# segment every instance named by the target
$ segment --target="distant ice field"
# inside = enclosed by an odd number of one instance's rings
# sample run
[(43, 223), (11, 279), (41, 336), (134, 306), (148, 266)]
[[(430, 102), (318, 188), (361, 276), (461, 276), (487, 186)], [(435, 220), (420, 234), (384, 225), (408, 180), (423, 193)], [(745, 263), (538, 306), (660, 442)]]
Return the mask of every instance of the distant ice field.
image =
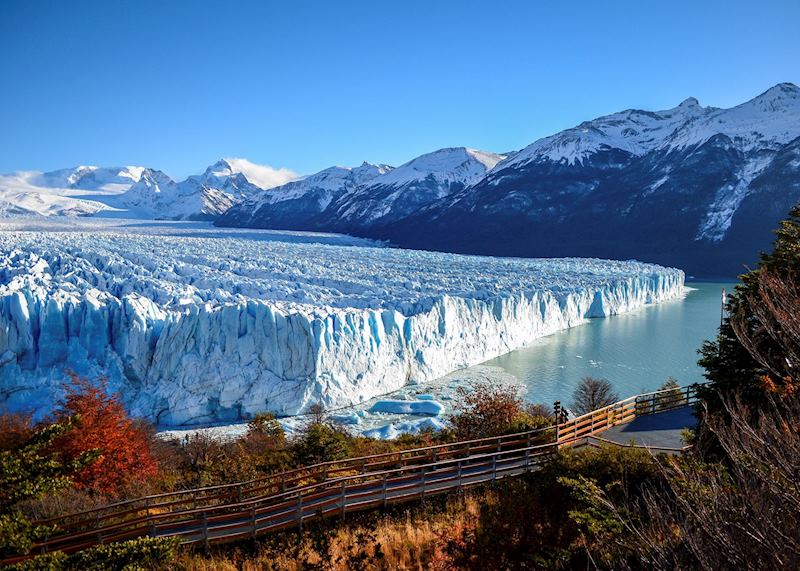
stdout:
[(390, 248), (374, 242), (340, 235), (214, 228), (204, 223), (165, 223), (88, 219), (10, 219), (0, 225), (0, 398), (13, 408), (49, 409), (57, 395), (65, 367), (87, 375), (107, 375), (134, 412), (167, 426), (241, 420), (266, 409), (283, 415), (300, 413), (317, 401), (332, 409), (358, 403), (414, 383), (421, 383), (525, 345), (537, 338), (592, 318), (618, 313), (682, 294), (683, 272), (644, 263), (586, 259), (522, 259), (467, 256)]

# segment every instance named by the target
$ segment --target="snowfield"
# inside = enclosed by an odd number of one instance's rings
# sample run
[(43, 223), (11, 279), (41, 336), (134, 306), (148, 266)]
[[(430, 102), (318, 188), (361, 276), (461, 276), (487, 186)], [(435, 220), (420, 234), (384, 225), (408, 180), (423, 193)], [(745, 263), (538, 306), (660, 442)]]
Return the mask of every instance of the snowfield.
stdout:
[(382, 248), (372, 242), (333, 235), (267, 231), (219, 230), (200, 224), (111, 223), (86, 219), (57, 225), (47, 221), (52, 230), (21, 231), (31, 223), (0, 225), (0, 400), (11, 410), (32, 409), (45, 413), (59, 396), (65, 368), (89, 376), (107, 374), (111, 388), (121, 391), (132, 412), (166, 427), (235, 421), (267, 409), (282, 415), (298, 414), (317, 401), (332, 409), (351, 405), (476, 364), (593, 317), (605, 317), (682, 295), (684, 272), (649, 264), (589, 259), (505, 259)]

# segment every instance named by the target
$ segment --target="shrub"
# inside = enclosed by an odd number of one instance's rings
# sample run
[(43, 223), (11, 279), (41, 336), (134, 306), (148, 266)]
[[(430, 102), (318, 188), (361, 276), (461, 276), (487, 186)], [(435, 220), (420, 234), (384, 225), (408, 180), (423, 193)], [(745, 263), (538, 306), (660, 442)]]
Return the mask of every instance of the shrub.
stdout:
[(323, 422), (312, 422), (302, 432), (292, 445), (292, 457), (297, 465), (307, 465), (343, 459), (349, 456), (349, 437), (338, 428)]
[(474, 526), (446, 536), (444, 549), (448, 562), (444, 567), (451, 569), (565, 569), (594, 568), (587, 559), (583, 539), (589, 526), (597, 528), (598, 524), (607, 524), (610, 518), (604, 513), (598, 513), (582, 492), (585, 487), (602, 490), (615, 498), (627, 497), (626, 493), (638, 493), (646, 482), (658, 476), (658, 466), (647, 451), (611, 446), (595, 449), (586, 449), (579, 451), (563, 450), (555, 459), (540, 470), (518, 478), (504, 480), (495, 489), (496, 499), (481, 504), (478, 518)]
[(541, 406), (526, 407), (518, 394), (518, 386), (491, 385), (487, 383), (478, 383), (473, 386), (471, 391), (463, 388), (458, 389), (455, 404), (455, 413), (450, 417), (449, 421), (458, 439), (472, 439), (510, 434), (544, 427), (552, 424), (553, 420), (550, 416), (539, 416), (546, 409)]
[(143, 537), (128, 541), (95, 546), (68, 556), (60, 552), (38, 556), (30, 560), (8, 567), (16, 571), (110, 571), (114, 570), (135, 571), (151, 571), (166, 568), (177, 556), (180, 543), (179, 538), (159, 538)]
[(32, 437), (35, 430), (31, 415), (20, 413), (9, 413), (0, 415), (0, 450), (14, 450), (19, 448)]

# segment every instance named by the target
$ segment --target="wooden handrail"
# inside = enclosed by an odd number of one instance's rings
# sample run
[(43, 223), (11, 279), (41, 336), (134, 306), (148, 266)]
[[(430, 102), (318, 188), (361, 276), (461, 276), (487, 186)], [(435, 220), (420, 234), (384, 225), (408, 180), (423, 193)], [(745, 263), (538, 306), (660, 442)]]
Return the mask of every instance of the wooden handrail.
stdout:
[[(564, 447), (591, 445), (591, 440), (606, 441), (596, 435), (611, 427), (628, 422), (638, 416), (656, 413), (692, 404), (696, 399), (694, 386), (684, 388), (661, 390), (630, 397), (551, 427), (496, 437), (483, 438), (321, 463), (247, 481), (146, 496), (36, 522), (40, 524), (59, 525), (61, 534), (34, 545), (34, 552), (57, 550), (76, 551), (95, 544), (152, 534), (179, 536), (184, 543), (219, 541), (297, 525), (319, 513), (351, 510), (438, 493), (486, 482), (532, 469)], [(533, 438), (554, 430), (557, 436), (551, 443), (533, 443)], [(307, 483), (321, 475), (326, 476), (320, 481)], [(334, 475), (357, 470), (354, 474)], [(289, 483), (294, 487), (280, 489)]]

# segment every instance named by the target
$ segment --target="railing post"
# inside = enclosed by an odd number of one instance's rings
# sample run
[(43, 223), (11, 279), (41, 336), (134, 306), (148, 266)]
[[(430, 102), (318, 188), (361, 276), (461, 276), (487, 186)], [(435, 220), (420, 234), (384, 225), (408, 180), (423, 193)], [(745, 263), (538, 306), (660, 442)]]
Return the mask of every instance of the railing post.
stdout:
[(102, 531), (100, 530), (101, 524), (100, 518), (100, 514), (99, 511), (96, 515), (96, 523), (95, 521), (97, 533), (96, 537), (98, 545), (103, 543)]
[(303, 514), (302, 497), (302, 493), (298, 493), (297, 506), (298, 531), (302, 533), (303, 529)]
[(388, 474), (384, 473), (383, 478), (382, 488), (383, 494), (383, 502), (384, 508), (386, 508), (388, 504)]
[(207, 516), (207, 512), (204, 510), (202, 513), (202, 521), (203, 531), (202, 535), (203, 543), (203, 547), (206, 552), (209, 550), (208, 522)]
[(237, 503), (241, 503), (243, 498), (243, 485), (240, 483), (237, 487)]
[(525, 453), (525, 464), (526, 472), (529, 465), (530, 458), (531, 438), (531, 433), (529, 432), (527, 436), (526, 448)]
[(340, 500), (341, 504), (341, 520), (344, 521), (346, 514), (346, 482), (342, 480)]
[(497, 456), (493, 454), (492, 463), (492, 482), (496, 481), (497, 469)]
[(556, 445), (558, 446), (560, 428), (561, 420), (561, 405), (560, 401), (555, 401), (553, 406), (555, 419), (555, 435)]
[(458, 462), (458, 487), (459, 491), (462, 490), (462, 462), (460, 459)]
[(250, 511), (251, 527), (252, 539), (255, 540), (257, 534), (256, 519), (256, 515), (255, 504), (252, 504)]

